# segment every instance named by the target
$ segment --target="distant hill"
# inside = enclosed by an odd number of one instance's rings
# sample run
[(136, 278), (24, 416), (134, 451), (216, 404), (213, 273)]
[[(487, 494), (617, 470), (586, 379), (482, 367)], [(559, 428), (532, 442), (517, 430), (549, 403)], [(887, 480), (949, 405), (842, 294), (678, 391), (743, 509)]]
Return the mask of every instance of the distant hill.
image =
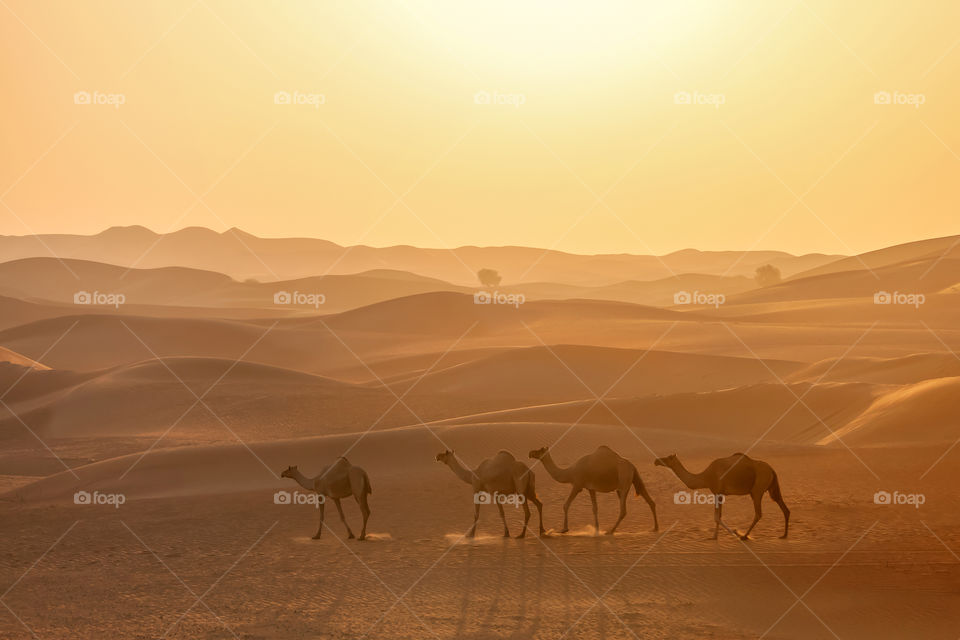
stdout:
[(361, 245), (346, 247), (324, 240), (309, 238), (261, 238), (233, 228), (221, 233), (206, 228), (192, 227), (161, 235), (141, 226), (113, 227), (91, 236), (53, 234), (36, 236), (0, 236), (0, 260), (53, 256), (144, 268), (180, 266), (221, 273), (236, 279), (287, 280), (328, 274), (347, 274), (383, 269), (408, 272), (465, 286), (476, 286), (476, 272), (483, 267), (499, 270), (505, 284), (552, 282), (585, 286), (604, 286), (631, 280), (656, 280), (687, 273), (752, 277), (757, 266), (774, 264), (787, 276), (828, 264), (844, 256), (813, 254), (799, 256), (773, 251), (736, 251), (710, 252), (688, 249), (661, 256), (621, 254), (601, 255), (580, 255), (529, 247), (459, 247), (452, 250), (398, 246), (378, 248)]

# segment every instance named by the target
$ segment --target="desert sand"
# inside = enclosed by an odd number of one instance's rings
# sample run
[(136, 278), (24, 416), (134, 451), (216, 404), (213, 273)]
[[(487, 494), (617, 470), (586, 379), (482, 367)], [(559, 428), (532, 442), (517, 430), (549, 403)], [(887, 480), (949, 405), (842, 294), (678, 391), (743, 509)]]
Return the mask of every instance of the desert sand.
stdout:
[[(130, 271), (130, 307), (71, 305), (69, 280), (58, 280), (56, 261), (31, 254), (20, 240), (15, 261), (0, 265), (0, 390), (2, 583), (0, 638), (266, 638), (956, 638), (960, 624), (960, 499), (956, 491), (960, 347), (957, 261), (937, 255), (949, 242), (912, 243), (864, 256), (879, 281), (855, 258), (791, 261), (811, 268), (768, 288), (740, 282), (721, 305), (675, 304), (657, 273), (633, 289), (659, 293), (660, 303), (639, 303), (611, 282), (560, 281), (520, 304), (474, 304), (473, 289), (438, 271), (434, 257), (413, 252), (380, 272), (307, 277), (311, 287), (355, 292), (342, 306), (278, 311), (261, 294), (286, 284), (236, 281), (245, 268), (213, 251), (205, 263)], [(790, 536), (781, 540), (782, 515), (768, 497), (750, 541), (724, 532), (713, 542), (713, 509), (653, 459), (676, 452), (692, 472), (738, 451), (772, 464), (792, 513)], [(630, 493), (627, 516), (614, 536), (596, 535), (586, 491), (572, 504), (570, 533), (559, 534), (568, 486), (557, 483), (526, 454), (547, 445), (558, 464), (568, 464), (603, 443), (635, 464), (658, 509), (658, 533), (645, 503)], [(449, 447), (471, 468), (503, 449), (533, 468), (548, 534), (505, 540), (495, 507), (482, 506), (477, 538), (465, 538), (473, 517), (472, 490), (434, 458)], [(372, 487), (368, 541), (348, 540), (334, 505), (326, 503), (323, 537), (313, 540), (319, 517), (317, 506), (275, 500), (303, 489), (278, 474), (292, 464), (310, 477), (340, 456), (368, 471)], [(93, 240), (62, 238), (92, 288), (110, 289), (126, 269), (116, 252), (110, 264), (88, 261)], [(920, 306), (873, 304), (875, 290), (899, 290), (929, 267)], [(741, 495), (725, 502), (724, 522), (742, 531), (754, 516), (751, 500)], [(675, 284), (713, 282), (732, 259), (688, 257), (704, 270)], [(616, 496), (598, 495), (601, 529), (617, 519)], [(355, 532), (361, 528), (357, 504), (346, 498), (344, 515)], [(511, 533), (519, 533), (523, 510), (505, 507)], [(579, 268), (554, 255), (552, 276)]]

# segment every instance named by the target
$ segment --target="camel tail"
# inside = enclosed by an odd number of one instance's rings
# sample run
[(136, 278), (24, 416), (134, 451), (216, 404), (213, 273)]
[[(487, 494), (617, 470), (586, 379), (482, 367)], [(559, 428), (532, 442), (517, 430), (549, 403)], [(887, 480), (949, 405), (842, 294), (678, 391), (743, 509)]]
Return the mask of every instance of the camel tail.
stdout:
[(365, 483), (364, 492), (367, 494), (372, 494), (372, 487), (368, 476), (365, 472), (364, 475), (364, 485)]
[(768, 491), (771, 498), (776, 502), (782, 502), (782, 496), (779, 482), (778, 477), (774, 470), (771, 483)]
[(644, 486), (641, 478), (638, 471), (634, 467), (633, 476), (633, 480), (632, 482), (637, 496), (639, 497), (644, 490)]

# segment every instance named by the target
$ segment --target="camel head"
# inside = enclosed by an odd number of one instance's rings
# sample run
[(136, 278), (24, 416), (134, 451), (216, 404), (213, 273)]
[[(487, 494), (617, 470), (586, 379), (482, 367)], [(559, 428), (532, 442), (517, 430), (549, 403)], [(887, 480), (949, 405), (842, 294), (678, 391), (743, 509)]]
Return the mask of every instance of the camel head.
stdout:
[(446, 464), (449, 460), (455, 459), (455, 455), (453, 450), (446, 450), (436, 455), (436, 461)]
[(548, 452), (548, 447), (540, 447), (542, 448), (531, 450), (529, 453), (529, 458), (534, 459), (540, 459)]
[(293, 478), (297, 475), (298, 468), (297, 466), (290, 466), (280, 474), (280, 478)]
[(672, 454), (662, 458), (655, 459), (654, 464), (656, 466), (664, 466), (670, 468), (674, 468), (679, 462), (676, 454)]

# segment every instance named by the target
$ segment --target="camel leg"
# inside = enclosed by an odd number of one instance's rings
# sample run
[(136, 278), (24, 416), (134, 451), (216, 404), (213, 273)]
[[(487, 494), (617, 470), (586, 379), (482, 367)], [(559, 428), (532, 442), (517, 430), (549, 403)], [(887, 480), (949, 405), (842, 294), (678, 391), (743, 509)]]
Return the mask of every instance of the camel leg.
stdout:
[[(313, 539), (320, 539), (321, 535), (324, 525), (325, 501), (321, 500), (318, 506), (319, 516), (319, 522), (318, 529), (316, 533), (313, 537)], [(320, 497), (323, 498), (323, 496)]]
[(564, 505), (564, 518), (563, 527), (560, 533), (566, 533), (569, 531), (568, 522), (568, 513), (570, 506), (574, 499), (582, 489), (581, 487), (574, 486), (571, 491)]
[(480, 504), (475, 503), (474, 507), (475, 507), (474, 521), (472, 526), (466, 535), (467, 538), (474, 538), (476, 534), (476, 531), (478, 523), (480, 510)]
[(371, 512), (368, 503), (366, 493), (362, 493), (359, 497), (356, 498), (362, 514), (362, 529), (358, 540), (362, 541), (366, 539), (366, 531), (368, 518)]
[(762, 515), (762, 501), (763, 493), (762, 493), (752, 495), (755, 511), (755, 516), (753, 521), (750, 526), (746, 531), (746, 532), (740, 535), (741, 540), (749, 540), (749, 535), (760, 519)]
[(539, 515), (539, 533), (541, 536), (545, 534), (545, 529), (543, 525), (542, 503), (535, 495), (526, 497), (528, 502), (533, 502), (536, 507), (537, 507)]
[(620, 523), (624, 518), (626, 514), (626, 501), (628, 492), (625, 488), (617, 492), (620, 502), (620, 510), (618, 518), (614, 525), (606, 534), (612, 536)]
[(656, 507), (655, 503), (647, 491), (645, 487), (641, 487), (641, 497), (646, 501), (650, 508), (653, 517), (654, 523), (653, 531), (659, 531), (658, 518), (657, 519)]
[(714, 518), (715, 520), (715, 530), (711, 540), (718, 540), (718, 534), (721, 523), (722, 511), (722, 499), (719, 494), (714, 494), (715, 502)]
[(596, 490), (589, 490), (590, 498), (591, 498), (593, 514), (594, 516), (595, 529), (599, 534), (598, 506), (596, 495)]
[(771, 497), (779, 506), (784, 516), (784, 532), (780, 539), (787, 539), (789, 523), (790, 511), (784, 501), (780, 489), (778, 480), (775, 478), (769, 490), (769, 493)]
[(524, 524), (521, 533), (516, 536), (518, 538), (524, 538), (528, 527), (528, 523), (531, 516), (530, 510), (526, 499), (523, 503), (524, 517)]
[(341, 520), (345, 527), (347, 531), (348, 535), (348, 539), (352, 539), (356, 537), (350, 528), (345, 518), (340, 499), (335, 497), (334, 502)]
[(504, 509), (502, 504), (498, 502), (497, 505), (498, 509), (504, 528), (503, 538), (510, 537), (510, 535), (505, 517)]

